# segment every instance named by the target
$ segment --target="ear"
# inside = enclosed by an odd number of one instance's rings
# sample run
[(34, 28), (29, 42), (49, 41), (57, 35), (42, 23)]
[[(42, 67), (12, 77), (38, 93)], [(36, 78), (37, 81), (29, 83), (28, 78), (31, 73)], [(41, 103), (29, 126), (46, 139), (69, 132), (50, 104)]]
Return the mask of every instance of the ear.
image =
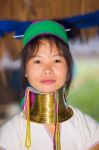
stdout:
[(27, 73), (25, 73), (25, 77), (27, 78)]

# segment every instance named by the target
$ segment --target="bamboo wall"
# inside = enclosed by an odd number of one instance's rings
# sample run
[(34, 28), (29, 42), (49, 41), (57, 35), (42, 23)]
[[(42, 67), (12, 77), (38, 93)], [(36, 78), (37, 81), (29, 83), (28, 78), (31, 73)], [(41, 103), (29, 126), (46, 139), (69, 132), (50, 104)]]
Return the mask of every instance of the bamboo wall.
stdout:
[[(99, 10), (99, 0), (52, 0), (54, 1), (48, 0), (16, 0), (0, 0), (0, 20), (10, 19), (13, 20), (23, 21), (41, 19), (56, 19), (63, 18), (85, 14), (89, 12), (93, 12), (94, 11)], [(10, 53), (12, 58), (15, 59), (16, 59), (20, 56), (20, 52), (22, 48), (22, 44), (21, 41), (17, 40), (16, 41), (12, 38), (13, 32), (11, 35), (7, 35), (1, 39), (0, 40), (0, 57), (2, 57), (3, 53), (3, 49), (7, 49)], [(97, 32), (97, 28), (90, 28), (86, 30), (81, 29), (81, 36), (82, 40), (84, 38), (88, 39), (91, 36), (95, 36)]]
[(94, 10), (99, 10), (99, 0), (52, 0), (54, 1), (48, 0), (16, 0), (0, 0), (0, 19), (4, 19), (21, 20), (31, 20), (35, 19), (50, 18), (61, 18), (74, 16), (82, 14), (87, 14), (85, 13), (96, 11)]
[(53, 0), (55, 1), (47, 0), (16, 0), (0, 0), (0, 19), (5, 19), (22, 20), (31, 20), (35, 19), (50, 18), (58, 18), (69, 17), (78, 15), (83, 14), (97, 10), (99, 10), (99, 0)]

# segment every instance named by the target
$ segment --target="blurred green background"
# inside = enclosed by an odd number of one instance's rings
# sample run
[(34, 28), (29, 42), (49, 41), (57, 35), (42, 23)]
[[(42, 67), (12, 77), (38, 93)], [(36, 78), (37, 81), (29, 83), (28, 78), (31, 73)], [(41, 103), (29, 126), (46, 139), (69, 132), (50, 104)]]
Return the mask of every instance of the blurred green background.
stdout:
[(94, 58), (91, 59), (87, 58), (88, 59), (84, 59), (76, 60), (75, 66), (76, 65), (74, 76), (74, 77), (68, 97), (68, 103), (73, 106), (78, 108), (82, 111), (88, 114), (98, 121), (99, 121), (99, 60)]

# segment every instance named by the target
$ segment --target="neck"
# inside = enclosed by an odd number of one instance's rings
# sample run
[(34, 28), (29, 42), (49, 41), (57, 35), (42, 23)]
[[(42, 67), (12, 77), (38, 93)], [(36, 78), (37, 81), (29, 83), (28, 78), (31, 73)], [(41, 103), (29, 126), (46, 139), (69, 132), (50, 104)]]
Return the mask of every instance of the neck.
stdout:
[[(30, 120), (34, 122), (42, 123), (51, 124), (49, 123), (54, 124), (55, 122), (55, 110), (56, 112), (55, 107), (55, 94), (53, 93), (44, 94), (40, 93), (35, 93), (34, 100), (34, 102), (31, 108), (30, 113)], [(64, 98), (63, 93), (63, 89), (60, 89), (57, 93), (58, 95), (58, 99), (56, 96), (56, 101), (58, 101), (58, 122), (62, 122), (66, 120), (67, 120), (72, 117), (73, 113), (72, 109), (71, 108), (67, 106), (66, 101)]]

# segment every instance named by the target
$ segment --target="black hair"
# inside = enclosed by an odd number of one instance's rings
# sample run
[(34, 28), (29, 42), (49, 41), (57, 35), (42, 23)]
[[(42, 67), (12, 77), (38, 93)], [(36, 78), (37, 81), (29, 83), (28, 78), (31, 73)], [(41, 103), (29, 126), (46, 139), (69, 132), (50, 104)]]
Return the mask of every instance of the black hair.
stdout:
[(59, 53), (63, 55), (66, 61), (68, 70), (67, 74), (66, 87), (66, 92), (70, 91), (69, 90), (70, 85), (72, 80), (73, 72), (73, 61), (71, 53), (69, 49), (69, 45), (64, 42), (64, 41), (57, 37), (52, 35), (41, 35), (39, 36), (38, 36), (33, 39), (29, 42), (27, 44), (23, 49), (22, 52), (22, 64), (23, 80), (23, 88), (25, 89), (27, 84), (28, 84), (27, 78), (25, 78), (25, 74), (26, 64), (28, 60), (36, 54), (39, 49), (40, 43), (41, 45), (42, 40), (44, 40), (44, 39), (48, 41), (52, 47), (53, 42), (55, 44), (56, 44), (57, 49), (58, 47)]

